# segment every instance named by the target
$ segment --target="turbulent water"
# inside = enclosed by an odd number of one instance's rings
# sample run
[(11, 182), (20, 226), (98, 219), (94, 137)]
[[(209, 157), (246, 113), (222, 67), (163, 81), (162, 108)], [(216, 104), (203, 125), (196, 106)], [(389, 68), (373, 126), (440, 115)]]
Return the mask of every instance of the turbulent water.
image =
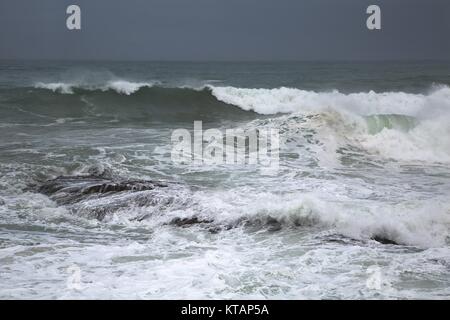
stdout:
[[(167, 298), (370, 299), (377, 298), (410, 299), (450, 299), (450, 64), (432, 62), (410, 63), (79, 63), (2, 61), (0, 67), (0, 298), (122, 298), (155, 299)], [(171, 132), (178, 128), (192, 129), (194, 120), (202, 120), (204, 128), (280, 129), (280, 170), (274, 175), (265, 175), (254, 165), (224, 165), (174, 164), (171, 159)], [(64, 203), (38, 189), (47, 181), (62, 176), (88, 177), (94, 172), (125, 181), (134, 179), (164, 181), (168, 186), (146, 190), (131, 190), (97, 196), (85, 196), (75, 204)]]

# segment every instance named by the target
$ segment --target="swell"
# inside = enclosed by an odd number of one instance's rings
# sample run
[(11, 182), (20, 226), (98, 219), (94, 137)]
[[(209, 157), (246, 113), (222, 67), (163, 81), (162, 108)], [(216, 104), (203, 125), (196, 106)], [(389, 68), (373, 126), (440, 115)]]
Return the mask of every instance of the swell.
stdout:
[(37, 121), (49, 118), (95, 118), (101, 121), (114, 120), (120, 122), (124, 121), (139, 122), (157, 121), (178, 122), (191, 122), (195, 120), (201, 120), (205, 122), (227, 120), (250, 120), (256, 117), (256, 113), (246, 111), (215, 98), (209, 88), (194, 89), (190, 88), (174, 88), (143, 85), (129, 91), (122, 87), (75, 87), (52, 84), (44, 88), (42, 86), (12, 89), (0, 91), (0, 112), (4, 119), (9, 119), (13, 122), (19, 118), (26, 118), (30, 121)]
[[(330, 109), (354, 113), (359, 115), (398, 114), (412, 116), (421, 116), (425, 113), (437, 113), (450, 110), (450, 88), (444, 85), (432, 87), (427, 93), (389, 92), (377, 92), (371, 91), (365, 92), (343, 93), (337, 90), (320, 92), (284, 87), (268, 89), (244, 88), (206, 85), (199, 87), (166, 87), (157, 82), (133, 82), (122, 80), (118, 80), (94, 85), (79, 85), (68, 83), (38, 83), (32, 88), (18, 88), (19, 93), (34, 93), (38, 94), (53, 93), (58, 97), (66, 95), (101, 97), (105, 99), (117, 98), (129, 102), (138, 102), (152, 104), (158, 104), (162, 107), (173, 102), (182, 103), (188, 107), (194, 104), (202, 105), (207, 104), (217, 106), (234, 106), (246, 111), (251, 111), (261, 114), (271, 115), (276, 114), (302, 112), (316, 112)], [(230, 108), (229, 112), (237, 110)]]
[(429, 113), (431, 107), (442, 106), (450, 109), (450, 88), (446, 86), (436, 87), (426, 94), (417, 94), (402, 92), (386, 92), (378, 93), (371, 91), (345, 94), (338, 91), (322, 92), (310, 91), (293, 88), (256, 89), (244, 88), (205, 86), (197, 88), (189, 87), (165, 87), (158, 84), (139, 82), (116, 81), (98, 85), (75, 85), (68, 83), (38, 83), (33, 87), (16, 88), (0, 91), (1, 97), (22, 98), (24, 102), (31, 100), (53, 98), (55, 103), (60, 99), (63, 103), (71, 97), (93, 97), (107, 100), (118, 99), (122, 102), (138, 102), (150, 104), (158, 104), (163, 108), (166, 104), (183, 103), (188, 107), (194, 104), (202, 105), (206, 103), (218, 106), (235, 106), (246, 111), (253, 111), (260, 114), (272, 114), (317, 111), (329, 108), (363, 115), (378, 114), (401, 114), (414, 116), (426, 109)]

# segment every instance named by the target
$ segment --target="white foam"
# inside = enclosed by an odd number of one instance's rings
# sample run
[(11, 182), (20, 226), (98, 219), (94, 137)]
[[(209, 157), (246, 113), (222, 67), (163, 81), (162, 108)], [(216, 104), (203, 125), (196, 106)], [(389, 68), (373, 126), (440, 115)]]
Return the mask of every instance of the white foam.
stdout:
[(218, 99), (226, 103), (238, 106), (244, 110), (251, 110), (261, 114), (269, 114), (299, 112), (308, 112), (312, 111), (317, 112), (329, 108), (340, 110), (346, 110), (360, 115), (381, 114), (401, 114), (415, 116), (428, 110), (423, 109), (433, 107), (433, 106), (450, 110), (450, 88), (446, 87), (435, 88), (432, 92), (426, 95), (401, 92), (391, 92), (377, 93), (373, 91), (356, 93), (345, 94), (336, 90), (329, 92), (317, 92), (285, 87), (273, 89), (252, 89), (229, 87), (219, 87), (209, 86), (214, 96)]
[(112, 80), (104, 84), (89, 84), (75, 83), (55, 82), (47, 83), (39, 82), (35, 84), (35, 88), (47, 89), (56, 92), (64, 94), (73, 94), (75, 89), (81, 89), (95, 91), (93, 90), (98, 90), (105, 91), (112, 90), (120, 94), (130, 95), (145, 87), (152, 87), (158, 82), (136, 82), (124, 80)]
[(117, 80), (115, 81), (111, 81), (102, 89), (105, 90), (109, 90), (111, 89), (121, 94), (129, 95), (136, 92), (140, 89), (146, 87), (151, 87), (155, 84), (147, 82), (133, 82), (122, 80)]
[[(379, 94), (372, 92), (345, 95), (337, 92), (329, 93), (319, 93), (285, 88), (269, 90), (259, 89), (214, 88), (213, 93), (220, 99), (248, 110), (255, 110), (261, 113), (291, 112), (269, 120), (257, 121), (250, 125), (275, 127), (280, 129), (284, 140), (298, 140), (305, 134), (312, 130), (315, 138), (320, 142), (307, 147), (316, 153), (322, 166), (339, 166), (339, 155), (335, 152), (340, 148), (351, 146), (364, 150), (368, 153), (387, 159), (412, 162), (450, 163), (450, 89), (446, 87), (435, 88), (429, 95), (398, 93), (387, 93)], [(364, 115), (385, 114), (388, 118), (390, 114), (411, 116), (413, 121), (410, 128), (387, 127), (372, 134)], [(309, 143), (304, 139), (298, 142), (303, 146)], [(298, 152), (305, 152), (302, 148)]]
[(73, 85), (68, 83), (57, 82), (53, 83), (47, 83), (39, 82), (35, 84), (35, 88), (47, 89), (53, 91), (53, 92), (57, 92), (65, 94), (73, 94)]
[(412, 161), (444, 163), (450, 163), (450, 117), (444, 117), (440, 119), (426, 120), (419, 124), (413, 129), (407, 132), (391, 129), (384, 129), (375, 135), (366, 134), (355, 138), (355, 141), (368, 151), (385, 157), (403, 161)]
[[(237, 189), (224, 192), (208, 193), (198, 193), (194, 195), (194, 199), (199, 198), (196, 202), (208, 207), (199, 212), (205, 212), (205, 218), (211, 218), (221, 224), (232, 224), (243, 219), (255, 222), (260, 220), (264, 222), (270, 216), (286, 226), (302, 225), (309, 227), (315, 225), (333, 229), (346, 236), (357, 239), (369, 239), (376, 236), (380, 236), (404, 244), (425, 247), (434, 247), (445, 246), (450, 236), (450, 207), (444, 199), (436, 198), (429, 201), (411, 201), (397, 204), (381, 203), (377, 201), (349, 199), (337, 200), (337, 194), (329, 199), (328, 192), (293, 193), (281, 195), (268, 192), (251, 192)], [(329, 192), (336, 193), (340, 191), (330, 189)]]

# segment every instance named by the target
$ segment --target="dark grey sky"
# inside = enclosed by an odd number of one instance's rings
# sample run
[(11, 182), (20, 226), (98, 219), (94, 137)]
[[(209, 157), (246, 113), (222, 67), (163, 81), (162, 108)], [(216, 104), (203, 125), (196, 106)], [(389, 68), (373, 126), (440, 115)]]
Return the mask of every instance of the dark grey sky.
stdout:
[[(25, 59), (100, 59), (123, 60), (302, 60), (405, 59), (450, 59), (450, 0), (444, 0), (122, 0), (0, 0), (0, 58)], [(70, 4), (78, 4), (82, 11), (82, 31), (70, 31), (66, 29), (66, 7)], [(378, 4), (382, 10), (382, 31), (369, 31), (366, 27), (366, 7), (371, 4)]]

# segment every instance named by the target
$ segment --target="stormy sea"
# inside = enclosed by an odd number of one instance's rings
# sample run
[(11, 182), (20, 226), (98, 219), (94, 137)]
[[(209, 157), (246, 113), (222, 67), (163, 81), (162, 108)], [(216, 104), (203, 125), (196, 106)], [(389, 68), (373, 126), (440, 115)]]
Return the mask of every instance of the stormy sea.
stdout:
[[(0, 299), (344, 299), (450, 299), (450, 63), (428, 61), (412, 62), (102, 62), (0, 61)], [(276, 174), (266, 174), (255, 164), (235, 164), (173, 163), (171, 134), (177, 129), (193, 130), (194, 121), (202, 121), (203, 128), (257, 130), (272, 128), (279, 130), (279, 166)]]

